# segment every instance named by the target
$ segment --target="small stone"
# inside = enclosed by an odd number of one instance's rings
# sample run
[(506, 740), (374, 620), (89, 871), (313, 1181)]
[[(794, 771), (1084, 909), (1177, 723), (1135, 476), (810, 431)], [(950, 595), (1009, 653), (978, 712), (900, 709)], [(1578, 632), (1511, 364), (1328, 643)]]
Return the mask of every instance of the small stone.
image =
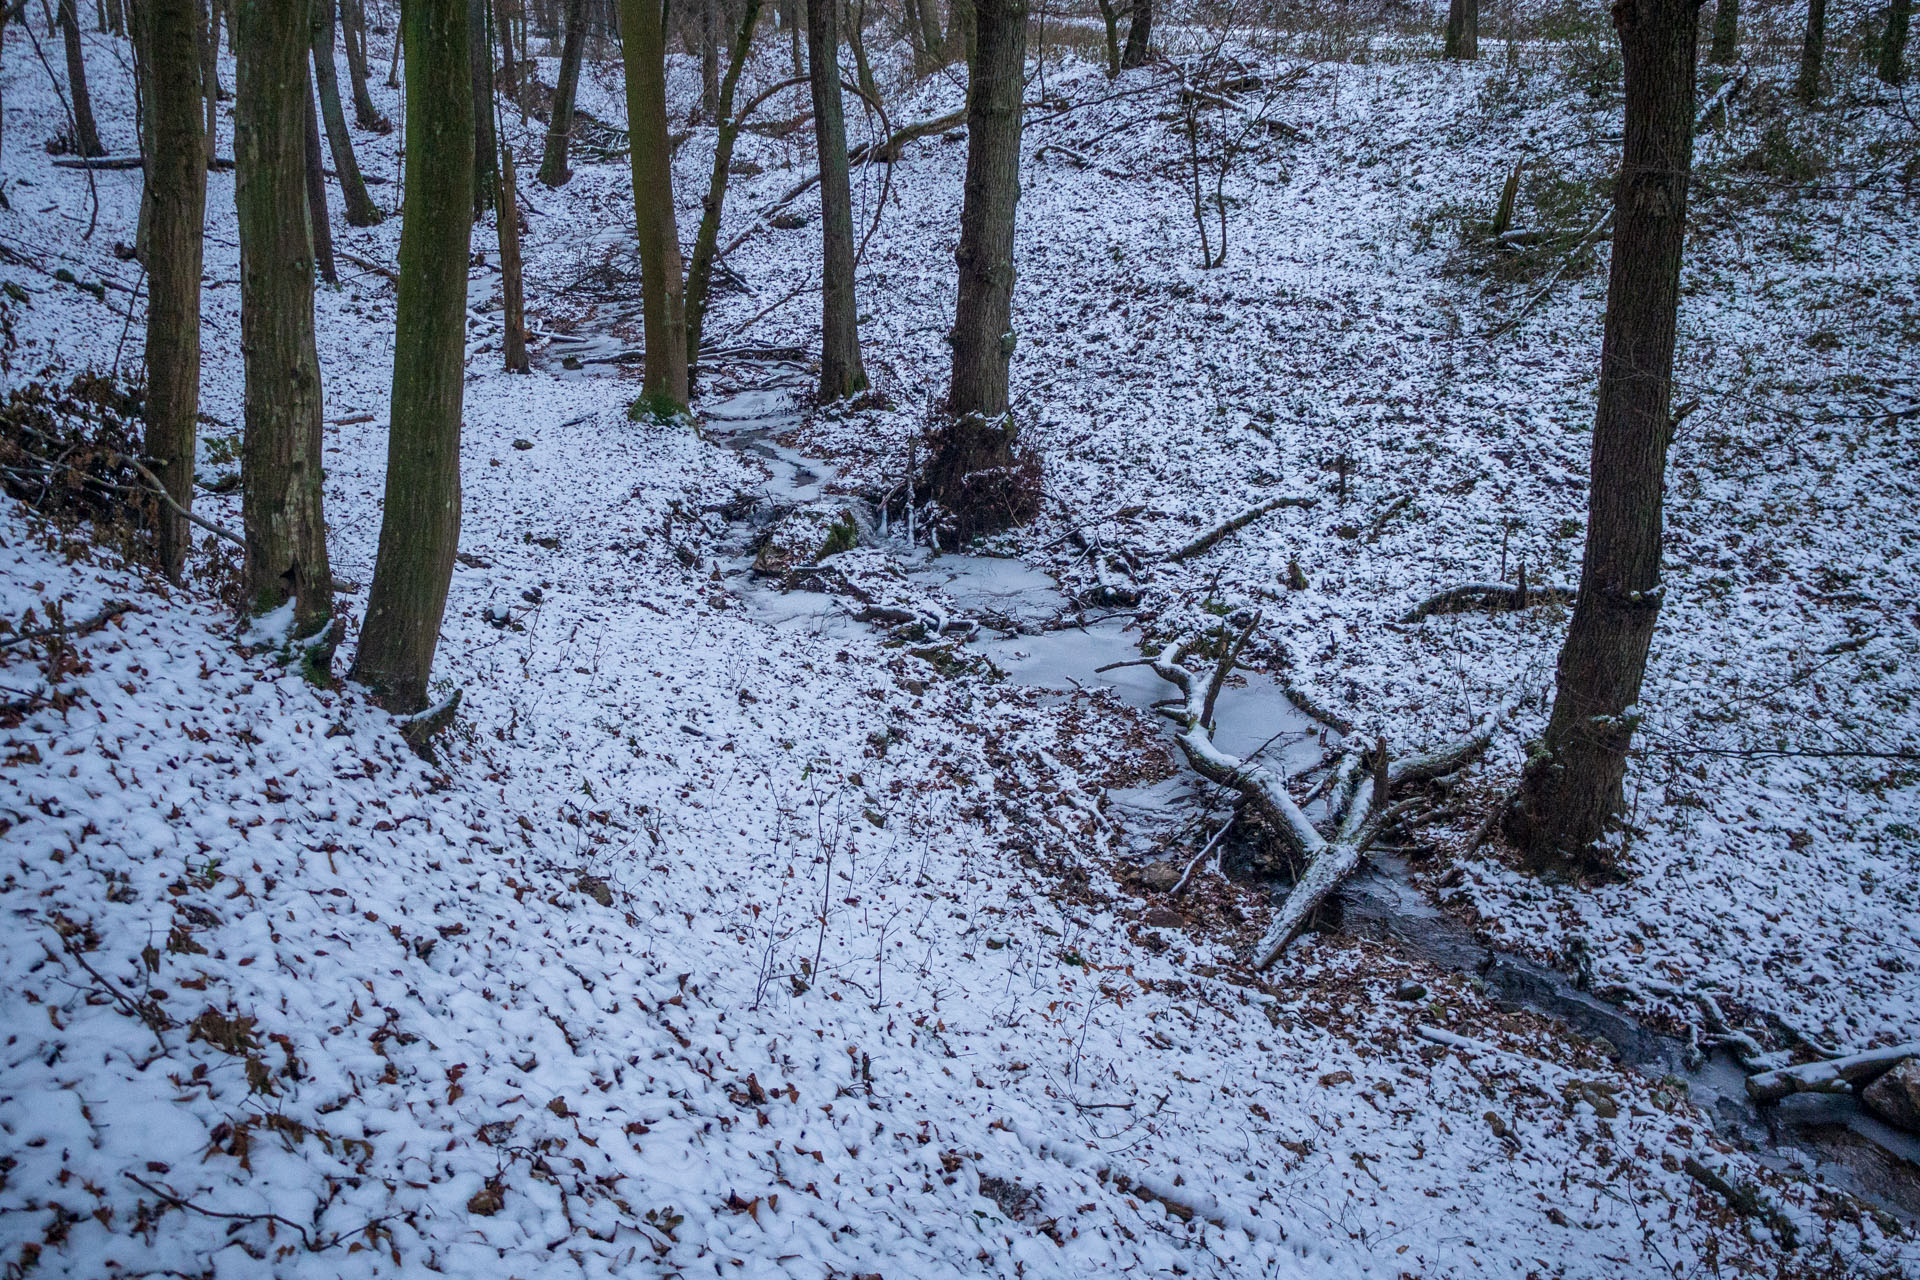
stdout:
[(1142, 917), (1142, 922), (1150, 926), (1168, 928), (1181, 928), (1186, 926), (1188, 920), (1178, 912), (1163, 906), (1156, 906), (1145, 912)]
[(1154, 862), (1141, 870), (1139, 878), (1142, 885), (1149, 889), (1163, 891), (1170, 889), (1180, 879), (1181, 869), (1170, 862)]
[(1870, 1113), (1890, 1125), (1911, 1133), (1920, 1133), (1920, 1057), (1909, 1057), (1902, 1060), (1868, 1086), (1859, 1096), (1863, 1107)]
[(534, 447), (532, 441), (522, 438), (517, 438), (512, 443), (512, 447), (517, 450), (524, 451), (530, 450)]
[(1345, 1069), (1321, 1075), (1318, 1079), (1318, 1083), (1323, 1087), (1331, 1087), (1343, 1084), (1351, 1084), (1354, 1080), (1354, 1075)]
[(1402, 981), (1396, 988), (1394, 997), (1397, 1001), (1406, 1002), (1416, 1002), (1426, 999), (1429, 993), (1425, 986), (1411, 981)]
[(611, 889), (606, 880), (593, 876), (582, 876), (576, 885), (577, 890), (591, 898), (603, 907), (611, 907), (613, 900)]

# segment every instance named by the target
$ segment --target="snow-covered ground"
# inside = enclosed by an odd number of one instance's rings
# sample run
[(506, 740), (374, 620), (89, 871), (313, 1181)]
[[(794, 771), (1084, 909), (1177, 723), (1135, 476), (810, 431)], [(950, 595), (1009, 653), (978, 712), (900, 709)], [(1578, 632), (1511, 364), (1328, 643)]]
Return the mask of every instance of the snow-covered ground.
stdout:
[[(31, 630), (58, 600), (71, 622), (118, 598), (138, 607), (75, 642), (77, 666), (31, 642), (0, 647), (0, 699), (60, 681), (62, 704), (1, 718), (0, 1249), (10, 1269), (50, 1274), (1599, 1276), (1913, 1274), (1920, 1250), (1884, 1217), (1722, 1143), (1676, 1085), (1617, 1070), (1598, 1050), (1370, 941), (1318, 936), (1264, 980), (1237, 969), (1234, 947), (1264, 896), (1208, 884), (1203, 908), (1142, 898), (1115, 870), (1140, 835), (1116, 793), (1173, 772), (1153, 727), (1110, 695), (1051, 697), (895, 646), (813, 599), (743, 589), (722, 507), (762, 478), (707, 434), (628, 420), (633, 384), (610, 370), (497, 372), (497, 272), (475, 267), (461, 550), (436, 675), (467, 698), (438, 766), (415, 759), (383, 713), (237, 646), (234, 620), (201, 590), (168, 591), (9, 504), (0, 526), (0, 617)], [(1273, 493), (1317, 494), (1187, 563), (1140, 573), (1149, 633), (1185, 635), (1244, 602), (1267, 611), (1258, 651), (1345, 715), (1407, 746), (1449, 733), (1517, 686), (1549, 685), (1557, 611), (1391, 622), (1430, 589), (1527, 565), (1537, 581), (1566, 579), (1577, 561), (1600, 294), (1594, 273), (1569, 280), (1508, 336), (1480, 336), (1526, 288), (1469, 276), (1447, 211), (1488, 207), (1521, 147), (1590, 180), (1618, 121), (1571, 90), (1546, 51), (1459, 68), (1407, 57), (1313, 64), (1270, 107), (1286, 125), (1236, 168), (1226, 265), (1200, 270), (1170, 84), (1055, 116), (1035, 112), (1023, 182), (1016, 394), (1049, 470), (1047, 512), (1007, 545), (1081, 590), (1127, 578), (1064, 540), (1158, 549)], [(1913, 205), (1898, 186), (1809, 201), (1728, 178), (1691, 244), (1681, 377), (1701, 403), (1675, 445), (1669, 597), (1647, 696), (1655, 747), (1912, 748), (1914, 418), (1860, 415), (1912, 403)], [(1639, 760), (1627, 880), (1579, 891), (1518, 878), (1487, 851), (1432, 872), (1496, 937), (1562, 960), (1583, 949), (1596, 983), (1705, 984), (1733, 1015), (1859, 1044), (1915, 1030), (1914, 778), (1899, 761), (1692, 755)], [(8, 383), (139, 366), (138, 268), (111, 253), (134, 234), (138, 174), (55, 169), (41, 149), (60, 113), (19, 26), (6, 27), (0, 277), (23, 288)], [(894, 483), (942, 374), (963, 143), (931, 138), (896, 164), (860, 281), (869, 367), (892, 406), (819, 417), (796, 442), (876, 492)], [(343, 285), (317, 297), (334, 570), (365, 592), (379, 526), (393, 297), (382, 277), (343, 259)], [(628, 323), (634, 294), (626, 169), (620, 159), (527, 194), (529, 291), (542, 332)], [(812, 296), (774, 307), (818, 262), (813, 225), (753, 237), (728, 261), (752, 292), (723, 294), (709, 333), (763, 345), (812, 344)], [(210, 175), (203, 446), (210, 475), (242, 417), (231, 172)], [(729, 233), (806, 173), (804, 137), (743, 137)], [(125, 44), (88, 35), (96, 108), (111, 151), (133, 148)], [(696, 128), (677, 161), (683, 237), (691, 237), (712, 131)], [(1691, 1159), (1752, 1188), (1776, 1216), (1742, 1218), (1685, 1167)], [(944, 114), (959, 91), (943, 80), (889, 98), (896, 122)], [(1114, 89), (1071, 60), (1047, 67), (1048, 94), (1083, 103)], [(355, 257), (392, 263), (398, 222), (334, 233)], [(583, 78), (583, 106), (617, 123), (620, 84), (610, 64)], [(397, 138), (355, 133), (367, 173), (393, 177)], [(1472, 786), (1490, 794), (1512, 779), (1519, 749), (1508, 742)], [(238, 497), (203, 493), (199, 510), (237, 526)], [(1876, 116), (1835, 144), (1862, 165)], [(507, 117), (525, 171), (540, 134)]]

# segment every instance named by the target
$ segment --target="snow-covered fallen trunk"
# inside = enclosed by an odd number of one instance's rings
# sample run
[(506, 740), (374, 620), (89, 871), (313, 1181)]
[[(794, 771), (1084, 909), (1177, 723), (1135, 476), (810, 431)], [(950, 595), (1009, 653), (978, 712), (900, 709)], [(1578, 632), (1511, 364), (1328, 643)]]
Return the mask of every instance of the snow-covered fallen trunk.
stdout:
[(1413, 801), (1390, 802), (1391, 790), (1395, 784), (1423, 781), (1457, 769), (1481, 753), (1516, 703), (1504, 702), (1459, 739), (1434, 749), (1393, 760), (1369, 774), (1360, 771), (1361, 751), (1347, 750), (1336, 770), (1325, 829), (1315, 824), (1286, 789), (1286, 777), (1263, 765), (1223, 751), (1212, 739), (1213, 705), (1242, 648), (1261, 620), (1257, 617), (1225, 647), (1208, 682), (1200, 688), (1182, 662), (1187, 646), (1172, 643), (1148, 663), (1159, 677), (1178, 688), (1183, 699), (1178, 709), (1165, 712), (1182, 727), (1175, 740), (1191, 767), (1212, 782), (1232, 788), (1254, 807), (1305, 867), (1250, 957), (1256, 970), (1269, 968), (1306, 926), (1321, 903), (1362, 865), (1366, 851), (1386, 827), (1406, 813)]
[(1760, 1073), (1746, 1079), (1746, 1089), (1751, 1099), (1758, 1103), (1774, 1103), (1796, 1092), (1850, 1093), (1888, 1071), (1905, 1058), (1920, 1056), (1920, 1041), (1910, 1041), (1885, 1048)]

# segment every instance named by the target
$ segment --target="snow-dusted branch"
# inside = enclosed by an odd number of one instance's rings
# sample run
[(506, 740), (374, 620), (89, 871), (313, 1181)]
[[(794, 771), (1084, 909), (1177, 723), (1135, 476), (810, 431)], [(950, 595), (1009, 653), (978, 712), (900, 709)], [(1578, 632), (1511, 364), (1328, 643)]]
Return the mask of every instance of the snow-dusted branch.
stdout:
[(1455, 741), (1389, 762), (1383, 740), (1377, 748), (1373, 773), (1362, 772), (1360, 751), (1345, 751), (1326, 786), (1328, 818), (1317, 826), (1287, 789), (1284, 775), (1262, 764), (1224, 751), (1211, 738), (1213, 704), (1237, 657), (1260, 622), (1258, 614), (1237, 636), (1223, 637), (1222, 652), (1204, 685), (1182, 664), (1188, 646), (1173, 643), (1145, 663), (1181, 693), (1169, 715), (1181, 727), (1175, 741), (1191, 768), (1209, 780), (1237, 791), (1305, 867), (1251, 956), (1255, 968), (1267, 969), (1305, 928), (1319, 904), (1362, 865), (1366, 851), (1382, 832), (1416, 805), (1412, 799), (1391, 802), (1390, 792), (1395, 785), (1425, 781), (1457, 769), (1483, 752), (1518, 701), (1507, 699)]
[(1534, 586), (1479, 582), (1456, 585), (1426, 598), (1396, 620), (1402, 624), (1415, 623), (1435, 614), (1474, 610), (1495, 611), (1524, 609), (1535, 605), (1570, 602), (1577, 594), (1572, 586), (1550, 584)]
[(1297, 496), (1282, 496), (1273, 498), (1249, 508), (1226, 521), (1213, 527), (1179, 548), (1167, 553), (1165, 559), (1170, 562), (1179, 562), (1205, 552), (1224, 538), (1267, 514), (1284, 507), (1311, 508), (1317, 504), (1317, 498)]
[(1774, 1103), (1795, 1092), (1848, 1093), (1880, 1076), (1906, 1058), (1920, 1056), (1920, 1040), (1762, 1073), (1747, 1078), (1746, 1088), (1750, 1097), (1757, 1103)]

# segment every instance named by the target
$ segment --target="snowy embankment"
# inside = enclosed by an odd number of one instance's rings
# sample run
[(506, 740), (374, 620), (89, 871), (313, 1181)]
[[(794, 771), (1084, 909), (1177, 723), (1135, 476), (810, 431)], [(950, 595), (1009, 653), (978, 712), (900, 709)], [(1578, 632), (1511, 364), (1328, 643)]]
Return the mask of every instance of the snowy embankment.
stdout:
[[(1, 909), (0, 1242), (7, 1264), (42, 1274), (884, 1275), (1639, 1276), (1712, 1267), (1788, 1276), (1920, 1266), (1852, 1204), (1725, 1149), (1675, 1088), (1616, 1071), (1597, 1053), (1366, 942), (1313, 942), (1283, 983), (1232, 972), (1227, 951), (1118, 893), (1106, 866), (1127, 837), (1105, 791), (1166, 768), (1164, 747), (1104, 698), (1055, 702), (939, 667), (852, 627), (768, 621), (716, 578), (717, 506), (756, 480), (738, 459), (692, 433), (629, 423), (619, 379), (507, 378), (486, 353), (488, 269), (477, 267), (464, 468), (466, 520), (438, 673), (466, 690), (462, 728), (432, 768), (410, 755), (384, 714), (237, 647), (230, 615), (198, 594), (165, 591), (8, 509), (0, 523), (0, 617), (89, 619), (111, 597), (139, 606), (55, 653), (43, 639), (0, 647), (6, 699), (57, 687), (63, 697), (0, 720)], [(88, 241), (88, 182), (26, 146), (55, 111), (37, 66), (9, 44), (5, 78), (11, 212), (0, 213), (6, 277), (32, 292), (13, 314), (19, 371), (123, 367), (121, 290), (100, 299), (50, 274), (133, 281), (109, 246), (132, 235), (138, 175), (96, 174), (102, 229)], [(392, 292), (364, 274), (318, 298), (336, 572), (365, 588), (378, 526)], [(530, 260), (557, 297), (562, 269), (620, 238), (623, 176), (614, 164), (531, 198)], [(210, 179), (206, 407), (214, 440), (240, 419), (231, 174)], [(102, 121), (126, 143), (131, 93), (112, 46), (89, 36)], [(1686, 1169), (1692, 1159), (1753, 1190), (1778, 1217), (1746, 1220)], [(355, 254), (391, 262), (393, 222), (337, 234)], [(363, 138), (369, 172), (391, 172), (393, 139)], [(237, 500), (207, 493), (200, 509), (237, 524)]]

